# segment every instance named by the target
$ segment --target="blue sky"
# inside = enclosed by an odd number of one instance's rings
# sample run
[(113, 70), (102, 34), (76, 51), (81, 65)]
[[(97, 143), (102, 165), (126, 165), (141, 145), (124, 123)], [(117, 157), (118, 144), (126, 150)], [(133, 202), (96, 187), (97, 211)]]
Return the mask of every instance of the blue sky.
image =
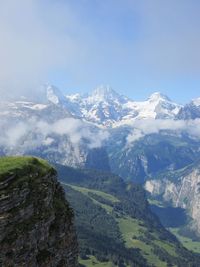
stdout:
[(20, 6), (18, 0), (2, 0), (0, 6), (0, 36), (1, 40), (0, 49), (0, 85), (6, 93), (10, 90), (20, 93), (25, 90), (34, 93), (39, 84), (46, 83), (53, 83), (66, 93), (80, 92), (84, 93), (90, 91), (97, 86), (102, 84), (111, 85), (115, 90), (136, 100), (144, 99), (155, 91), (160, 91), (182, 104), (200, 95), (200, 1), (196, 0), (85, 0), (20, 0)]

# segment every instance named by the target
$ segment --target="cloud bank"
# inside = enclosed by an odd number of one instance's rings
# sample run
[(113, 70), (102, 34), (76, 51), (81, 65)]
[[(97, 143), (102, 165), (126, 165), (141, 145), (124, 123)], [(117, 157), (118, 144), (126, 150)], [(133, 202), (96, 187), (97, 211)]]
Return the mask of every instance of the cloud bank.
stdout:
[(14, 95), (18, 96), (22, 94), (36, 95), (40, 90), (40, 85), (47, 81), (50, 72), (59, 68), (66, 68), (72, 64), (73, 58), (77, 51), (76, 38), (72, 38), (69, 32), (69, 30), (73, 24), (76, 29), (76, 22), (72, 12), (67, 4), (62, 1), (21, 0), (20, 2), (16, 0), (2, 0), (0, 4), (0, 64), (0, 93), (4, 96), (10, 97)]
[(186, 121), (182, 120), (169, 120), (171, 119), (159, 120), (147, 119), (145, 120), (138, 120), (134, 121), (131, 125), (132, 131), (127, 137), (127, 145), (129, 145), (134, 142), (138, 140), (146, 135), (159, 133), (163, 131), (169, 131), (177, 133), (175, 134), (180, 134), (184, 133), (188, 134), (191, 138), (199, 139), (200, 141), (200, 119), (190, 120)]
[[(102, 1), (81, 0), (77, 1), (27, 0), (0, 0), (0, 89), (1, 97), (25, 94), (35, 95), (40, 90), (39, 85), (47, 82), (54, 83), (60, 87), (74, 87), (71, 89), (83, 88), (87, 89), (102, 83), (112, 84), (114, 88), (128, 89), (128, 95), (134, 89), (136, 94), (147, 87), (154, 88), (161, 84), (164, 88), (168, 80), (177, 79), (185, 85), (185, 73), (189, 79), (199, 80), (200, 60), (199, 48), (200, 44), (199, 24), (200, 20), (199, 15), (200, 5), (199, 1), (177, 0), (162, 1), (158, 0), (130, 0), (118, 1), (114, 0)], [(165, 82), (154, 82), (164, 80)], [(149, 89), (148, 94), (153, 90)]]
[(66, 142), (70, 143), (74, 147), (79, 147), (83, 146), (89, 149), (98, 148), (102, 146), (103, 141), (107, 139), (109, 135), (107, 131), (101, 130), (91, 126), (90, 124), (82, 122), (81, 120), (72, 118), (67, 118), (59, 120), (53, 123), (49, 123), (45, 121), (41, 120), (37, 121), (34, 117), (25, 121), (10, 123), (7, 121), (1, 121), (0, 126), (2, 130), (0, 134), (0, 146), (9, 150), (17, 150), (22, 148), (24, 152), (31, 150), (35, 150), (42, 147), (50, 147), (56, 145), (56, 146), (64, 144)]

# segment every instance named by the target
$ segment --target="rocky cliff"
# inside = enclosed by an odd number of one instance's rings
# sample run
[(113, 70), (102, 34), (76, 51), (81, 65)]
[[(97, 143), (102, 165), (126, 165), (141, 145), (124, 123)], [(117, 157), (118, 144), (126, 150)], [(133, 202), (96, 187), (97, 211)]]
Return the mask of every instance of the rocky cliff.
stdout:
[(188, 213), (193, 220), (190, 225), (192, 229), (197, 231), (200, 237), (200, 208), (199, 210), (200, 204), (200, 165), (198, 161), (197, 163), (190, 165), (187, 167), (173, 172), (169, 172), (162, 175), (160, 175), (159, 179), (154, 179), (147, 181), (145, 185), (146, 189), (150, 192), (152, 196), (157, 197), (160, 199), (162, 198), (165, 202), (170, 202), (175, 207), (180, 207), (186, 209)]
[(7, 158), (0, 158), (0, 266), (15, 266), (44, 267), (49, 266), (70, 267), (74, 267), (78, 266), (77, 260), (78, 254), (78, 249), (73, 222), (73, 213), (65, 199), (63, 189), (57, 181), (56, 175), (56, 171), (44, 161), (36, 158), (28, 157), (11, 157)]

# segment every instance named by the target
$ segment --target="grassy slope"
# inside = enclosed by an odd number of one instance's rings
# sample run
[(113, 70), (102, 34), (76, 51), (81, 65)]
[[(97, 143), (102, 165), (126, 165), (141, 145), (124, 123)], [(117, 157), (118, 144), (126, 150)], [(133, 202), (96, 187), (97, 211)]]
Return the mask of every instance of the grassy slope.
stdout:
[(79, 263), (84, 265), (85, 266), (89, 267), (93, 266), (98, 267), (114, 267), (114, 265), (110, 262), (101, 262), (97, 260), (94, 256), (89, 256), (87, 260), (83, 260), (81, 259), (80, 258)]
[(28, 173), (33, 172), (33, 173), (38, 172), (39, 175), (42, 175), (49, 172), (49, 171), (53, 171), (53, 168), (44, 160), (37, 158), (27, 156), (25, 157), (20, 157), (14, 156), (16, 157), (0, 157), (0, 182), (4, 182), (3, 181), (8, 178), (8, 175), (12, 176), (13, 174), (17, 176), (20, 176)]
[(117, 202), (119, 202), (119, 200), (114, 196), (110, 194), (108, 194), (104, 192), (97, 190), (95, 190), (87, 188), (86, 188), (72, 185), (66, 184), (72, 187), (73, 189), (77, 190), (82, 193), (88, 195), (89, 192), (93, 193), (104, 198), (105, 199), (110, 201), (114, 203)]
[[(106, 243), (99, 239), (95, 240), (97, 230), (100, 238), (105, 234), (110, 236), (110, 231), (114, 233), (112, 225), (114, 224), (116, 232), (121, 233), (121, 240), (127, 248), (128, 255), (132, 254), (131, 250), (136, 251), (140, 248), (139, 253), (141, 257), (147, 259), (149, 265), (158, 267), (166, 266), (166, 261), (171, 266), (199, 266), (199, 257), (191, 253), (181, 246), (181, 245), (174, 236), (164, 229), (155, 216), (151, 213), (144, 194), (140, 187), (131, 183), (126, 183), (118, 176), (108, 173), (91, 170), (78, 170), (61, 166), (57, 166), (60, 180), (61, 181), (72, 186), (65, 186), (72, 189), (65, 191), (70, 195), (72, 205), (75, 209), (75, 213), (78, 218), (78, 225), (84, 227), (85, 221), (88, 222), (87, 218), (96, 214), (98, 219), (88, 224), (86, 233), (91, 234), (91, 228), (94, 235), (93, 242), (99, 245), (94, 247), (87, 235), (82, 238), (83, 231), (79, 231), (80, 241), (84, 240), (85, 248), (89, 248), (93, 253), (95, 247), (97, 253), (91, 255), (96, 255), (99, 260), (99, 255), (102, 256), (102, 251), (101, 247)], [(109, 255), (108, 259), (112, 259), (113, 255), (116, 256), (117, 247), (112, 247), (112, 251), (105, 246), (104, 248), (108, 250)], [(109, 227), (107, 232), (98, 231), (99, 228), (104, 229), (106, 220), (112, 224), (107, 223)], [(116, 234), (113, 240), (108, 246), (112, 245), (117, 241)], [(120, 201), (113, 203), (111, 200), (113, 196)], [(103, 211), (98, 210), (95, 206), (101, 208)], [(80, 207), (77, 201), (82, 201)], [(89, 203), (88, 199), (93, 205), (93, 208)], [(83, 255), (88, 255), (88, 253), (84, 254), (85, 250), (83, 250)], [(74, 194), (71, 190), (75, 190)], [(105, 197), (104, 193), (106, 193), (106, 200)], [(92, 208), (90, 213), (89, 208)], [(96, 213), (92, 211), (96, 210)], [(124, 253), (125, 259), (127, 259)], [(81, 194), (84, 198), (80, 196)]]
[(147, 244), (143, 241), (139, 240), (141, 236), (145, 237), (144, 230), (146, 229), (142, 226), (140, 226), (140, 222), (137, 220), (133, 219), (129, 217), (125, 217), (127, 218), (122, 218), (118, 219), (119, 224), (122, 235), (127, 247), (131, 248), (132, 247), (140, 249), (142, 251), (142, 255), (147, 259), (148, 263), (154, 264), (156, 266), (165, 267), (168, 265), (167, 264), (159, 259), (152, 251), (152, 249), (151, 244)]
[[(167, 263), (160, 260), (158, 256), (153, 252), (152, 248), (152, 241), (148, 244), (144, 241), (140, 239), (147, 237), (145, 233), (147, 230), (140, 220), (134, 219), (129, 216), (121, 217), (119, 215), (114, 218), (118, 223), (121, 234), (123, 239), (125, 243), (128, 248), (137, 248), (141, 250), (142, 254), (147, 260), (149, 264), (152, 264), (158, 267), (166, 267)], [(97, 201), (87, 194), (91, 192), (105, 198), (106, 199), (115, 202), (119, 201), (118, 199), (110, 194), (105, 193), (97, 190), (94, 190), (77, 186), (73, 186), (69, 185), (74, 189), (84, 194), (89, 196), (94, 202), (99, 205), (111, 214), (113, 210), (111, 206), (103, 204)], [(169, 243), (164, 241), (160, 241), (156, 233), (152, 233), (155, 239), (153, 243), (162, 249), (163, 249), (172, 256), (176, 256), (175, 249), (173, 245)], [(88, 260), (83, 260), (79, 261), (86, 266), (104, 266), (108, 267), (111, 266), (111, 262), (105, 263), (101, 263), (94, 259), (93, 257)]]
[(179, 234), (179, 228), (169, 228), (169, 229), (178, 239), (183, 245), (184, 246), (189, 250), (197, 253), (200, 253), (200, 242), (196, 241), (193, 241), (191, 238), (185, 237), (184, 236)]

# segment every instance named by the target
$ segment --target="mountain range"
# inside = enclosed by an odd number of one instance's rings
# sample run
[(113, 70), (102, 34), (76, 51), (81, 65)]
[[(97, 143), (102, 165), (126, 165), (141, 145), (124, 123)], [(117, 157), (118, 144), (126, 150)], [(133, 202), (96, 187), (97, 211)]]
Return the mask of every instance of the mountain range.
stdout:
[(81, 114), (82, 118), (87, 120), (101, 125), (108, 126), (116, 127), (122, 124), (128, 124), (131, 120), (142, 119), (168, 119), (175, 118), (182, 106), (173, 102), (166, 96), (158, 92), (156, 92), (153, 94), (145, 101), (140, 102), (134, 101), (124, 96), (117, 94), (113, 89), (109, 87), (105, 87), (101, 86), (92, 92), (92, 94), (81, 97), (80, 95), (66, 95), (67, 99), (79, 107), (78, 114), (74, 114), (76, 115)]
[(112, 171), (128, 179), (132, 179), (140, 183), (145, 181), (146, 177), (160, 171), (177, 169), (193, 162), (199, 155), (198, 149), (200, 130), (199, 126), (200, 112), (200, 98), (194, 100), (184, 106), (173, 102), (166, 96), (157, 92), (151, 95), (146, 101), (138, 102), (120, 95), (108, 86), (100, 86), (90, 94), (84, 95), (77, 94), (64, 96), (55, 86), (46, 86), (40, 102), (35, 102), (29, 99), (20, 99), (16, 101), (0, 101), (0, 124), (1, 128), (0, 141), (0, 155), (25, 154), (31, 154), (44, 157), (53, 162), (71, 166), (101, 168)]
[[(163, 206), (179, 207), (187, 211), (188, 221), (184, 227), (184, 233), (189, 233), (189, 228), (196, 233), (196, 237), (200, 236), (200, 228), (198, 222), (200, 215), (198, 207), (199, 200), (198, 185), (199, 181), (200, 133), (200, 97), (185, 105), (177, 104), (168, 97), (158, 92), (154, 93), (146, 100), (141, 102), (132, 100), (127, 97), (120, 95), (108, 86), (100, 86), (90, 94), (80, 95), (81, 94), (65, 95), (54, 86), (46, 86), (40, 102), (22, 98), (15, 101), (1, 101), (0, 106), (0, 124), (1, 128), (0, 139), (0, 155), (32, 155), (39, 156), (55, 163), (73, 167), (98, 169), (111, 172), (121, 176), (125, 181), (129, 180), (141, 184), (147, 189), (150, 198), (156, 201), (161, 201)], [(189, 193), (191, 197), (187, 198), (188, 193), (187, 184), (190, 189)]]
[[(173, 102), (166, 96), (157, 92), (153, 94), (145, 101), (140, 102), (134, 101), (124, 96), (120, 95), (108, 86), (101, 86), (96, 89), (90, 94), (81, 96), (80, 94), (68, 95), (62, 94), (60, 90), (54, 86), (46, 86), (39, 102), (28, 99), (19, 99), (16, 101), (0, 101), (0, 124), (1, 128), (0, 141), (0, 152), (2, 155), (23, 154), (32, 154), (46, 158), (51, 161), (66, 165), (82, 167), (80, 166), (95, 167), (106, 165), (105, 169), (109, 169), (106, 163), (106, 153), (111, 155), (113, 151), (113, 147), (119, 149), (123, 153), (123, 157), (130, 154), (131, 149), (136, 143), (144, 137), (153, 134), (159, 134), (159, 136), (170, 135), (182, 139), (188, 139), (193, 142), (198, 142), (199, 131), (198, 124), (198, 120), (200, 117), (200, 103), (199, 99), (194, 100), (190, 103), (184, 106)], [(95, 163), (97, 158), (104, 159), (101, 163)], [(140, 163), (145, 166), (145, 159)], [(111, 166), (114, 163), (111, 156)], [(116, 174), (122, 174), (120, 171)], [(168, 166), (172, 166), (169, 162)]]
[(200, 98), (195, 99), (186, 105), (182, 105), (174, 102), (167, 96), (159, 92), (152, 93), (149, 98), (144, 101), (135, 101), (114, 91), (110, 86), (100, 86), (94, 90), (91, 94), (86, 94), (82, 95), (77, 93), (69, 95), (64, 95), (57, 87), (48, 85), (44, 89), (45, 91), (39, 102), (34, 102), (29, 99), (18, 99), (18, 101), (6, 102), (1, 102), (1, 115), (8, 115), (9, 112), (17, 117), (23, 115), (23, 110), (27, 112), (29, 111), (36, 112), (48, 111), (49, 106), (54, 105), (59, 109), (62, 109), (65, 114), (62, 116), (72, 116), (77, 118), (81, 118), (87, 121), (106, 127), (118, 127), (122, 125), (127, 124), (135, 120), (152, 119), (167, 119), (186, 120), (200, 118)]

